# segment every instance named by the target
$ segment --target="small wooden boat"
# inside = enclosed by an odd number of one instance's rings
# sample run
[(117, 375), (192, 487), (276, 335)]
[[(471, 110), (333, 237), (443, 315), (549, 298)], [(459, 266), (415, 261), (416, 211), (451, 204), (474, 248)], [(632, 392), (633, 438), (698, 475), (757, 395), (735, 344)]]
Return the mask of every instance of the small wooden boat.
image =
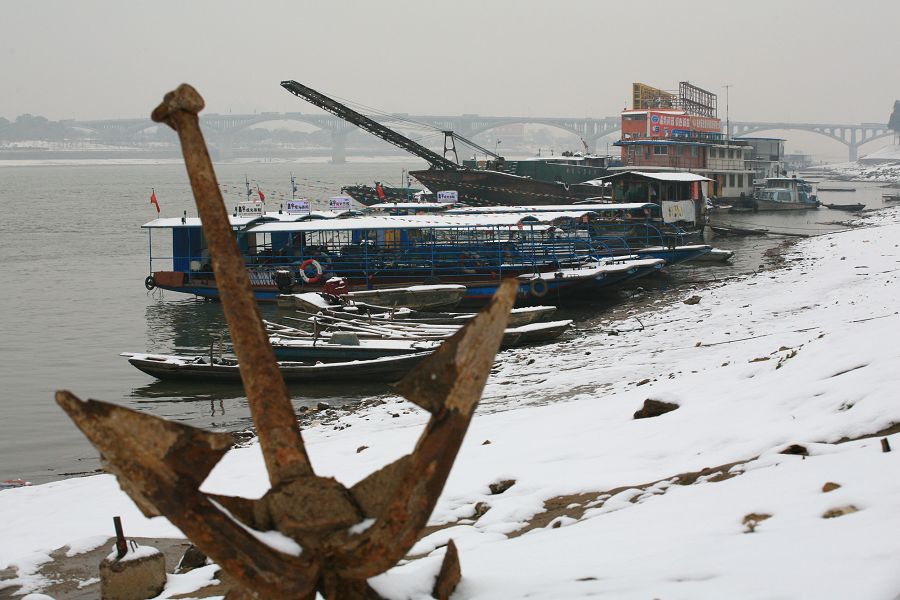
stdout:
[[(356, 336), (361, 340), (440, 341), (449, 337), (458, 331), (463, 325), (439, 325), (415, 323), (375, 323), (359, 319), (344, 319), (323, 315), (315, 315), (305, 321), (297, 320), (299, 325), (314, 326), (315, 334), (301, 328), (287, 326), (267, 321), (265, 323), (270, 335), (288, 339), (308, 339), (317, 336), (325, 340), (331, 339), (336, 335), (346, 333)], [(562, 335), (572, 325), (572, 320), (561, 320), (549, 322), (532, 323), (524, 326), (507, 328), (501, 346), (508, 348), (516, 345), (551, 341)]]
[(687, 262), (698, 263), (724, 263), (730, 260), (734, 255), (734, 251), (717, 248), (713, 248), (710, 252), (694, 257)]
[[(285, 381), (335, 381), (358, 380), (385, 382), (394, 382), (400, 379), (431, 352), (421, 352), (410, 354), (344, 362), (321, 363), (284, 361), (277, 363)], [(241, 378), (237, 360), (229, 358), (216, 358), (211, 361), (209, 357), (135, 353), (122, 353), (136, 369), (161, 380), (194, 380), (240, 382)]]
[(709, 225), (710, 229), (715, 233), (719, 235), (732, 236), (759, 236), (768, 235), (769, 231), (761, 229), (749, 229), (732, 227), (716, 226)]
[(451, 309), (460, 303), (466, 293), (467, 288), (463, 285), (445, 285), (418, 285), (401, 288), (381, 288), (369, 290), (351, 291), (345, 295), (351, 300), (387, 307), (404, 307), (419, 310), (434, 310)]
[[(346, 318), (362, 318), (372, 322), (411, 322), (436, 324), (461, 325), (475, 317), (476, 313), (465, 313), (421, 311), (407, 308), (394, 308), (353, 301), (342, 302), (318, 292), (307, 292), (299, 294), (293, 294), (278, 301), (283, 308), (294, 309), (307, 316), (322, 314)], [(513, 308), (509, 314), (508, 327), (514, 327), (529, 324), (550, 316), (558, 309), (554, 306), (535, 305), (525, 307)]]
[(894, 202), (900, 201), (900, 193), (886, 193), (888, 194), (883, 194), (882, 197), (883, 201), (887, 201)]
[[(348, 303), (355, 302), (384, 308), (388, 310), (402, 307), (417, 310), (437, 311), (452, 308), (459, 304), (465, 295), (467, 288), (462, 285), (419, 285), (400, 288), (380, 288), (368, 290), (351, 291), (340, 295), (341, 299)], [(299, 296), (308, 296), (308, 294), (283, 294), (278, 296), (277, 301), (279, 307), (288, 308), (299, 308), (307, 311), (318, 303), (307, 298), (299, 298)]]
[(824, 204), (822, 205), (832, 210), (836, 210), (850, 212), (857, 212), (861, 211), (865, 208), (865, 204), (861, 203), (857, 203), (855, 204)]
[(325, 338), (320, 336), (300, 337), (289, 337), (285, 335), (272, 335), (270, 339), (276, 358), (281, 361), (296, 361), (347, 362), (433, 351), (439, 346), (442, 340), (386, 339), (367, 339), (350, 332), (336, 332)]

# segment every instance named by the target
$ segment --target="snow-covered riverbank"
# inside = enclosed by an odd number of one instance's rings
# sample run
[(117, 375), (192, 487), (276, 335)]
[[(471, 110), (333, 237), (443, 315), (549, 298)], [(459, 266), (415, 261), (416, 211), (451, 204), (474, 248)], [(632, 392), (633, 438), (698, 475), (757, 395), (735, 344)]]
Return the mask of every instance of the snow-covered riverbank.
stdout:
[[(388, 597), (427, 597), (449, 537), (460, 549), (463, 577), (455, 598), (569, 598), (587, 596), (614, 598), (890, 598), (900, 592), (896, 563), (900, 543), (900, 493), (900, 437), (888, 429), (899, 423), (900, 323), (896, 299), (900, 277), (900, 210), (890, 209), (868, 216), (869, 227), (803, 240), (787, 252), (785, 267), (703, 290), (699, 304), (660, 304), (657, 311), (595, 330), (581, 331), (562, 343), (502, 355), (431, 522), (444, 526), (420, 541), (411, 553), (418, 557), (371, 582)], [(35, 590), (45, 583), (33, 573), (51, 550), (69, 544), (71, 554), (91, 548), (110, 537), (112, 516), (121, 514), (128, 536), (177, 537), (180, 533), (164, 519), (145, 520), (111, 477), (104, 475), (0, 492), (0, 565), (16, 565), (15, 581)], [(412, 449), (427, 416), (400, 399), (340, 418), (341, 428), (317, 426), (304, 431), (315, 470), (350, 484)], [(204, 485), (204, 490), (257, 497), (268, 487), (257, 446), (229, 452)], [(648, 398), (678, 404), (677, 410), (652, 418), (632, 417)], [(490, 483), (514, 481), (503, 493), (491, 494)], [(882, 453), (881, 436), (887, 436), (895, 451)]]

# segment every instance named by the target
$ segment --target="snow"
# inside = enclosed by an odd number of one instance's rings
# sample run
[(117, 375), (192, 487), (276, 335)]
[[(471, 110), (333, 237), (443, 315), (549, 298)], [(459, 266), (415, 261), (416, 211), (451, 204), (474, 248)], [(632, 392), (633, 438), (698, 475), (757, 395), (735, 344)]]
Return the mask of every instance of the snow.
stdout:
[(210, 499), (210, 502), (230, 518), (239, 526), (255, 538), (267, 546), (282, 553), (294, 556), (300, 556), (302, 553), (302, 547), (293, 539), (276, 530), (264, 531), (259, 531), (245, 525), (239, 520), (233, 517), (229, 511), (219, 503), (214, 500)]
[(858, 181), (900, 182), (900, 145), (890, 144), (873, 153), (865, 156), (854, 162), (833, 164), (811, 168), (807, 170), (820, 172), (825, 175)]
[[(887, 436), (894, 452), (882, 452), (880, 437), (867, 437), (900, 422), (897, 286), (900, 275), (900, 210), (891, 207), (861, 220), (867, 227), (802, 240), (785, 252), (786, 267), (695, 290), (631, 315), (641, 320), (606, 321), (545, 346), (502, 352), (429, 524), (444, 525), (416, 543), (412, 559), (371, 580), (374, 587), (389, 598), (427, 597), (450, 538), (459, 546), (463, 577), (455, 598), (816, 598), (892, 598), (900, 589), (896, 558), (900, 553), (900, 513), (900, 479), (888, 475), (900, 470), (900, 433)], [(122, 515), (129, 536), (175, 537), (181, 534), (163, 518), (144, 519), (108, 474), (0, 492), (3, 534), (0, 538), (0, 566), (15, 564), (20, 580), (29, 578), (53, 548), (113, 531), (109, 515)], [(316, 473), (350, 485), (413, 449), (429, 415), (396, 397), (339, 420), (350, 428), (305, 427), (304, 439)], [(269, 485), (258, 445), (229, 451), (203, 484), (204, 492), (260, 497)], [(632, 418), (647, 398), (678, 404), (678, 409), (654, 418)], [(553, 498), (561, 508), (545, 525), (524, 529)], [(516, 481), (505, 492), (492, 495), (489, 485), (504, 480)], [(780, 453), (794, 443), (806, 447), (808, 457)], [(828, 519), (826, 513), (853, 506), (857, 511)], [(751, 514), (772, 516), (749, 526), (743, 520)], [(696, 294), (702, 301), (689, 305), (678, 301)], [(822, 491), (827, 481), (841, 485), (833, 491)], [(476, 519), (478, 502), (490, 508)], [(685, 476), (709, 468), (705, 476)]]
[(123, 562), (136, 560), (160, 554), (159, 550), (150, 546), (143, 546), (131, 543), (128, 543), (127, 551), (125, 555), (120, 559), (117, 558), (118, 553), (115, 545), (112, 546), (111, 553), (106, 558), (111, 561), (116, 560)]

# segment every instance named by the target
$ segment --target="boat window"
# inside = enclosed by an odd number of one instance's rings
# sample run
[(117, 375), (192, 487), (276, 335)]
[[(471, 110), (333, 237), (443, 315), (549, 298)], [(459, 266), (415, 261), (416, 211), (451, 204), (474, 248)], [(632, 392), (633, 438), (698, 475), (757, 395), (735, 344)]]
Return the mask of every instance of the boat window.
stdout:
[(664, 155), (668, 154), (668, 147), (663, 145), (653, 146), (653, 153), (656, 155)]

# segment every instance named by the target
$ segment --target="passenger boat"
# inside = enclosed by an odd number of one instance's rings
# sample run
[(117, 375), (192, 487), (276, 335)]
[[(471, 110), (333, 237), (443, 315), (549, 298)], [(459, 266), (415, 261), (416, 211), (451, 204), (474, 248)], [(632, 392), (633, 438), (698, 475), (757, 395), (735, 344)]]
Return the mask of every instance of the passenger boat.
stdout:
[(816, 197), (812, 192), (812, 185), (802, 179), (781, 177), (766, 178), (766, 186), (757, 191), (754, 200), (755, 210), (800, 210), (817, 208), (819, 203)]
[[(396, 382), (431, 353), (426, 351), (408, 354), (345, 362), (306, 362), (280, 361), (277, 366), (286, 382), (308, 381), (340, 381), (361, 380), (383, 382)], [(134, 367), (151, 376), (161, 380), (181, 380), (241, 382), (237, 359), (142, 353), (122, 353)]]
[(888, 202), (888, 201), (893, 202), (900, 201), (900, 193), (887, 193), (882, 195), (882, 200)]
[[(591, 221), (592, 211), (525, 214), (371, 216), (321, 219), (295, 218), (281, 214), (261, 213), (255, 217), (231, 215), (231, 219), (257, 299), (274, 302), (280, 294), (323, 290), (329, 278), (344, 277), (351, 291), (389, 289), (419, 285), (459, 284), (466, 287), (465, 302), (484, 302), (492, 296), (503, 278), (521, 278), (519, 302), (536, 302), (550, 294), (566, 294), (579, 290), (610, 269), (596, 261), (603, 257), (629, 255), (629, 236), (663, 239), (655, 228), (636, 223), (605, 223)], [(218, 295), (199, 219), (183, 217), (174, 219), (159, 219), (143, 225), (151, 234), (151, 274), (144, 283), (148, 290), (156, 287), (215, 299)], [(171, 254), (154, 255), (153, 231), (171, 231)], [(672, 247), (654, 251), (674, 258)], [(153, 269), (161, 261), (167, 262), (171, 270)]]

